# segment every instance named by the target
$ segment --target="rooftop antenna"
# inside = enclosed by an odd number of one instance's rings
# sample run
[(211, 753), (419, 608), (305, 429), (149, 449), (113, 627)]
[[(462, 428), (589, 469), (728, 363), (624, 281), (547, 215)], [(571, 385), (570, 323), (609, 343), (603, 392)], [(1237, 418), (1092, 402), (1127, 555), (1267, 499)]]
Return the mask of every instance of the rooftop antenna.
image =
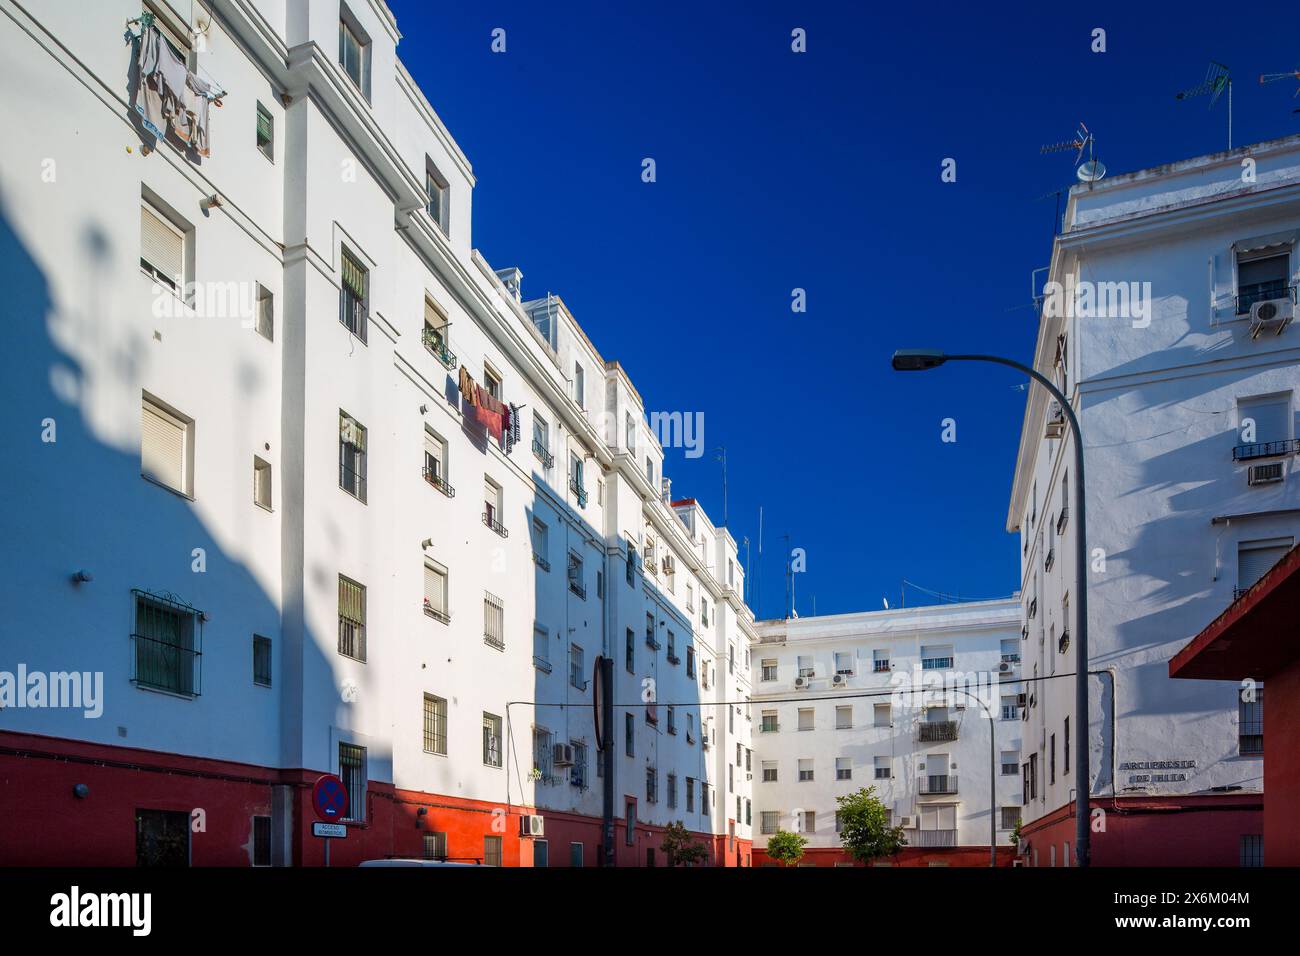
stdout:
[[(1091, 183), (1098, 181), (1105, 175), (1106, 170), (1101, 161), (1095, 158), (1095, 137), (1081, 121), (1073, 139), (1046, 145), (1039, 148), (1042, 155), (1072, 150), (1077, 150), (1074, 162), (1077, 167), (1076, 176), (1080, 182)], [(1088, 156), (1087, 160), (1081, 163), (1085, 150)], [(1057, 214), (1059, 223), (1059, 193), (1058, 198)]]
[(1227, 91), (1228, 139), (1228, 149), (1232, 150), (1232, 80), (1227, 66), (1212, 60), (1207, 69), (1205, 80), (1198, 86), (1184, 90), (1176, 94), (1176, 99), (1183, 100), (1209, 94), (1210, 100), (1207, 109), (1211, 109), (1223, 93)]
[[(1288, 79), (1294, 79), (1300, 82), (1300, 69), (1288, 72), (1264, 74), (1260, 75), (1259, 81), (1261, 85), (1279, 80)], [(1293, 93), (1293, 97), (1300, 97), (1300, 86), (1297, 86), (1297, 90)], [(1293, 109), (1292, 113), (1300, 113), (1300, 109)]]

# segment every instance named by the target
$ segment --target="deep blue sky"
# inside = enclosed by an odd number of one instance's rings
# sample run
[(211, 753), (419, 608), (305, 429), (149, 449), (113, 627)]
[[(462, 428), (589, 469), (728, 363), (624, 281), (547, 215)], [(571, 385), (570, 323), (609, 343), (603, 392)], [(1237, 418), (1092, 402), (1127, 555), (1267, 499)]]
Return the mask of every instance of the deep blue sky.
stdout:
[[(1036, 334), (1029, 273), (1049, 261), (1055, 202), (1037, 197), (1073, 182), (1072, 155), (1039, 156), (1040, 145), (1070, 138), (1080, 120), (1096, 133), (1099, 154), (1113, 174), (1218, 150), (1226, 145), (1226, 103), (1176, 102), (1174, 92), (1201, 82), (1210, 58), (1230, 64), (1234, 77), (1234, 145), (1300, 132), (1292, 81), (1259, 86), (1258, 74), (1300, 67), (1300, 14), (1289, 4), (1230, 17), (1223, 6), (1137, 7), (1042, 3), (1003, 15), (968, 4), (651, 3), (450, 4), (389, 0), (404, 35), (398, 52), (475, 167), (473, 242), (496, 268), (520, 266), (526, 296), (560, 293), (606, 359), (622, 360), (651, 410), (703, 411), (707, 444), (728, 446), (730, 529), (751, 541), (756, 578), (759, 506), (765, 510), (760, 616), (781, 616), (785, 598), (783, 535), (807, 552), (808, 569), (797, 581), (799, 614), (843, 612), (897, 605), (902, 579), (967, 598), (1007, 595), (1018, 587), (1017, 542), (1003, 529), (1025, 395), (1011, 371), (990, 366), (952, 366), (920, 376), (891, 372), (891, 351), (910, 346), (995, 352), (1028, 361)], [(673, 449), (665, 466), (677, 496), (695, 496), (721, 522), (721, 470), (711, 454), (694, 461)], [(808, 53), (790, 52), (792, 28), (807, 29)], [(1092, 28), (1107, 29), (1107, 53), (1090, 52)], [(944, 417), (957, 419), (957, 443), (939, 442)], [(957, 183), (939, 181), (943, 158), (957, 159)], [(490, 32), (507, 30), (507, 53), (490, 53)], [(658, 182), (640, 181), (642, 158), (657, 160)], [(807, 313), (789, 309), (794, 287), (807, 289)], [(934, 601), (909, 588), (908, 605)]]

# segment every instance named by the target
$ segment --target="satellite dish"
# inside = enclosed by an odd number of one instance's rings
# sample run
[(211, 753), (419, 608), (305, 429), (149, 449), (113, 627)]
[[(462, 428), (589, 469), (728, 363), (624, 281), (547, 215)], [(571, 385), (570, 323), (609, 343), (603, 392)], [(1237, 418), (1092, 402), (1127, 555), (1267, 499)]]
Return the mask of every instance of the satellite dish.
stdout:
[(1100, 160), (1091, 159), (1082, 163), (1076, 170), (1076, 176), (1080, 182), (1089, 183), (1095, 182), (1101, 180), (1106, 173), (1106, 169), (1104, 165)]

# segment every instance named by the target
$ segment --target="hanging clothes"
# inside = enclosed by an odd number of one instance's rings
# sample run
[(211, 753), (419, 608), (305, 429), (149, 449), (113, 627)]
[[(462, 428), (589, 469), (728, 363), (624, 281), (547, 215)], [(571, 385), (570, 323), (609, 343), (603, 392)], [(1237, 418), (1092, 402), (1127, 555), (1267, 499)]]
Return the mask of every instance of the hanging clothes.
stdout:
[(476, 386), (477, 392), (477, 419), (480, 424), (484, 425), (498, 442), (502, 440), (504, 429), (504, 407), (502, 403), (480, 386)]
[(192, 73), (153, 23), (141, 29), (137, 59), (137, 84), (135, 92), (135, 108), (144, 126), (158, 138), (166, 138), (169, 133), (204, 157), (210, 156), (209, 123), (209, 102), (219, 95), (210, 82)]
[(478, 389), (474, 381), (472, 376), (464, 366), (461, 366), (459, 374), (458, 386), (463, 398), (467, 404), (473, 407), (477, 407), (479, 403), (478, 394)]

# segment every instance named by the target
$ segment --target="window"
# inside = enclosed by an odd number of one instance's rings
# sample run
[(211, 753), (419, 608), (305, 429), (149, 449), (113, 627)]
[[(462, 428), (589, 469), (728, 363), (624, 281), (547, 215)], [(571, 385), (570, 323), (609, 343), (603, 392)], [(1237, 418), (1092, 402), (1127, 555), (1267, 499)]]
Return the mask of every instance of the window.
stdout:
[(694, 812), (695, 796), (695, 779), (688, 777), (685, 780), (686, 810), (689, 812)]
[[(1239, 718), (1239, 754), (1244, 756), (1249, 755), (1262, 755), (1264, 751), (1263, 738), (1264, 732), (1263, 687), (1256, 684), (1252, 691), (1243, 690), (1238, 692)], [(1251, 696), (1254, 700), (1246, 700), (1247, 696)]]
[(190, 846), (191, 816), (189, 812), (146, 809), (135, 809), (136, 863), (137, 867), (185, 867), (190, 865)]
[(580, 363), (575, 362), (573, 387), (574, 391), (574, 402), (582, 409), (586, 410), (585, 397), (585, 371)]
[(1240, 852), (1239, 861), (1241, 867), (1260, 867), (1264, 866), (1263, 853), (1263, 836), (1259, 834), (1241, 835), (1240, 842)]
[(586, 687), (585, 674), (585, 654), (583, 648), (576, 644), (571, 644), (569, 658), (569, 678), (571, 686), (584, 691)]
[(646, 624), (645, 639), (646, 645), (653, 649), (657, 649), (659, 645), (656, 639), (655, 632), (655, 621), (652, 613), (647, 613), (646, 618)]
[(504, 650), (505, 646), (504, 631), (504, 604), (501, 598), (489, 592), (484, 593), (484, 642), (488, 645), (499, 650)]
[(258, 102), (256, 106), (256, 145), (259, 151), (269, 159), (274, 161), (274, 133), (273, 116), (262, 103)]
[(1236, 315), (1249, 315), (1253, 304), (1287, 296), (1290, 276), (1290, 257), (1288, 253), (1276, 254), (1276, 248), (1272, 247), (1273, 254), (1268, 254), (1268, 250), (1261, 250), (1256, 254), (1240, 254), (1237, 261), (1237, 298)]
[(676, 647), (675, 634), (673, 630), (667, 629), (667, 650), (666, 655), (667, 659), (670, 663), (675, 664), (679, 662), (676, 652)]
[(501, 486), (488, 476), (484, 476), (484, 501), (485, 509), (482, 519), (484, 524), (502, 537), (507, 536), (502, 520), (502, 499), (503, 495)]
[(628, 800), (625, 804), (625, 844), (629, 846), (635, 845), (635, 836), (636, 804), (634, 800)]
[(635, 457), (636, 453), (636, 429), (633, 416), (630, 414), (625, 414), (625, 445), (628, 452), (631, 456)]
[(580, 788), (585, 788), (587, 779), (588, 757), (587, 747), (583, 742), (570, 740), (573, 749), (574, 759), (573, 765), (570, 769), (570, 783)]
[(1000, 646), (1000, 658), (1003, 663), (1016, 663), (1020, 662), (1019, 642), (1017, 638), (1001, 639)]
[(760, 833), (766, 835), (771, 835), (777, 832), (779, 825), (779, 811), (760, 811)]
[(694, 714), (688, 711), (686, 715), (686, 738), (688, 744), (694, 744)]
[(637, 547), (629, 540), (627, 543), (627, 556), (625, 564), (626, 583), (630, 586), (635, 586), (635, 572), (637, 565)]
[(686, 649), (687, 656), (686, 659), (686, 673), (688, 677), (695, 678), (695, 651), (693, 645), (688, 645)]
[(268, 511), (272, 509), (272, 473), (270, 464), (256, 455), (254, 459), (253, 482), (253, 500), (256, 505)]
[(798, 778), (799, 782), (810, 782), (814, 780), (814, 767), (812, 759), (801, 759), (798, 760)]
[(803, 811), (802, 818), (797, 821), (801, 826), (801, 833), (814, 834), (816, 831), (816, 816), (815, 811)]
[(455, 494), (449, 482), (447, 443), (439, 434), (426, 427), (424, 438), (424, 462), (421, 474), (429, 484), (449, 497)]
[(760, 728), (760, 732), (769, 733), (779, 731), (778, 712), (774, 710), (766, 710), (761, 713)]
[(547, 470), (553, 463), (553, 457), (549, 450), (549, 423), (536, 412), (533, 415), (533, 453)]
[(887, 756), (876, 756), (873, 760), (874, 779), (890, 779), (892, 775), (891, 758)]
[(339, 621), (338, 650), (340, 654), (362, 662), (366, 661), (366, 636), (365, 627), (366, 595), (364, 586), (339, 574), (338, 582), (339, 592), (338, 617)]
[(339, 417), (339, 487), (364, 503), (366, 499), (367, 450), (367, 429), (346, 413), (340, 410)]
[(253, 653), (253, 681), (257, 686), (272, 687), (272, 643), (270, 638), (254, 634), (252, 647)]
[(191, 697), (198, 696), (198, 670), (201, 653), (201, 616), (195, 609), (171, 599), (135, 591), (135, 624), (132, 636), (134, 647), (134, 667), (133, 682), (138, 686)]
[(1288, 453), (1292, 450), (1288, 443), (1293, 436), (1293, 416), (1290, 393), (1276, 396), (1238, 399), (1237, 406), (1238, 427), (1237, 442), (1233, 454), (1234, 460), (1240, 461)]
[(503, 838), (499, 836), (484, 836), (484, 858), (483, 862), (485, 866), (499, 867), (503, 866)]
[(675, 706), (673, 705), (667, 705), (666, 711), (667, 715), (667, 733), (676, 735)]
[(806, 678), (811, 678), (815, 676), (815, 668), (813, 658), (810, 656), (799, 655), (797, 659), (798, 669), (798, 676)]
[(1238, 593), (1246, 591), (1268, 572), (1293, 546), (1293, 538), (1288, 537), (1243, 541), (1238, 544)]
[(845, 757), (836, 757), (836, 777), (837, 781), (850, 780), (852, 777), (852, 767), (851, 758)]
[(889, 650), (873, 650), (873, 673), (889, 672), (891, 668), (890, 665)]
[(370, 66), (370, 41), (346, 8), (342, 8), (339, 29), (339, 64), (361, 94), (368, 99), (370, 94), (369, 78)]
[(427, 212), (445, 235), (449, 235), (449, 205), (450, 193), (448, 180), (437, 170), (431, 158), (426, 157), (426, 173), (425, 186), (428, 197)]
[(701, 625), (706, 628), (709, 626), (709, 609), (708, 600), (702, 596), (700, 604), (701, 608)]
[(255, 815), (252, 820), (253, 824), (253, 853), (252, 866), (257, 867), (269, 867), (271, 863), (271, 817), (264, 815)]
[(836, 713), (836, 729), (851, 729), (853, 725), (852, 716), (852, 705), (848, 706), (837, 706), (835, 711)]
[(1019, 770), (1019, 751), (1001, 751), (1000, 768), (1000, 774), (1006, 776), (1013, 776), (1017, 774)]
[(256, 289), (255, 314), (255, 327), (257, 332), (269, 341), (274, 341), (274, 297), (272, 292), (258, 282)]
[(851, 652), (837, 652), (834, 653), (835, 672), (839, 675), (852, 676), (854, 673), (853, 660), (853, 656)]
[(448, 603), (448, 581), (446, 568), (427, 559), (424, 564), (424, 591), (423, 606), (425, 614), (445, 624), (449, 623), (450, 617)]
[(193, 496), (194, 421), (145, 394), (142, 398), (141, 423), (141, 472), (144, 477), (188, 497)]
[(669, 773), (666, 779), (666, 799), (667, 805), (670, 809), (676, 808), (677, 802), (676, 796), (677, 786), (677, 778), (675, 774)]
[(688, 611), (692, 612), (695, 610), (694, 591), (694, 585), (693, 581), (688, 581), (686, 589), (686, 606)]
[(657, 793), (657, 788), (658, 780), (657, 769), (653, 767), (646, 767), (646, 797), (647, 803), (656, 803), (658, 798)]
[(1000, 808), (1000, 829), (1005, 830), (1013, 830), (1021, 823), (1021, 808), (1016, 806), (1004, 806)]
[[(570, 453), (570, 490), (574, 493), (579, 507), (586, 507), (587, 497), (583, 480), (583, 459), (576, 453)], [(631, 573), (629, 569), (629, 577)]]
[(632, 713), (625, 713), (625, 755), (632, 758), (635, 754), (635, 722)]
[(625, 639), (625, 669), (630, 673), (635, 673), (635, 639), (634, 632), (631, 628), (627, 628)]
[(653, 489), (655, 485), (654, 475), (655, 475), (654, 463), (650, 456), (646, 456), (645, 461), (645, 473), (646, 481)]
[(354, 335), (363, 342), (367, 342), (368, 328), (368, 272), (353, 255), (344, 247), (341, 251), (341, 269), (340, 322)]
[(502, 720), (499, 716), (484, 712), (482, 722), (483, 762), (486, 766), (495, 767), (502, 767)]
[(193, 229), (181, 225), (162, 211), (161, 205), (143, 198), (141, 208), (141, 229), (140, 268), (157, 282), (188, 301), (189, 297), (186, 291), (186, 282), (190, 277), (187, 273), (186, 266), (191, 250), (187, 248), (187, 243), (193, 240)]
[(761, 781), (765, 783), (778, 781), (778, 765), (776, 761), (762, 761), (761, 766)]
[(953, 649), (951, 645), (941, 646), (922, 646), (920, 650), (922, 670), (945, 669), (952, 668), (954, 663), (953, 656)]
[(778, 661), (771, 659), (765, 659), (761, 661), (761, 671), (760, 680), (766, 682), (776, 681), (778, 674)]
[(574, 868), (582, 868), (584, 864), (584, 844), (579, 842), (574, 842), (570, 844), (570, 866)]
[(873, 705), (873, 726), (877, 728), (889, 728), (892, 724), (891, 705), (887, 703), (878, 703)]
[(1056, 779), (1056, 736), (1054, 733), (1049, 736), (1049, 784), (1054, 784)]
[(814, 730), (815, 724), (815, 713), (813, 708), (800, 708), (798, 711), (798, 731), (810, 731)]
[(502, 377), (489, 365), (485, 362), (483, 374), (484, 384), (484, 388), (494, 399), (501, 400), (502, 396)]
[(1002, 695), (1001, 700), (1001, 719), (1006, 720), (1015, 720), (1019, 719), (1019, 708), (1016, 695)]
[(579, 554), (570, 551), (568, 555), (567, 577), (569, 590), (579, 597), (585, 599), (585, 585), (583, 559)]
[(553, 769), (553, 734), (547, 728), (533, 727), (533, 745), (534, 753), (533, 768), (539, 776), (538, 782), (545, 784), (553, 783), (552, 773)]
[(354, 822), (364, 822), (367, 816), (366, 799), (367, 774), (366, 769), (366, 748), (340, 741), (338, 754), (339, 766), (339, 776), (348, 795), (348, 812), (347, 820)]
[(423, 833), (423, 844), (424, 858), (432, 860), (445, 860), (447, 853), (447, 834), (443, 832)]
[(423, 697), (423, 748), (425, 753), (447, 755), (447, 700), (427, 693)]
[(1070, 771), (1070, 719), (1067, 715), (1063, 722), (1063, 774), (1068, 775)]

